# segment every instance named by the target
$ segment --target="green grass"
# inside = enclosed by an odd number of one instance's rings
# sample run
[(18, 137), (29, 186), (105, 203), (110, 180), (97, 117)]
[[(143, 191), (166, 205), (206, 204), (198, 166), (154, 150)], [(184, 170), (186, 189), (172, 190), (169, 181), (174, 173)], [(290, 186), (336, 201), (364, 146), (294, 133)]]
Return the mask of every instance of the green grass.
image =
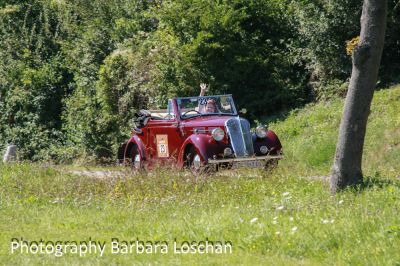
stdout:
[[(238, 171), (233, 174), (226, 172), (197, 182), (186, 173), (159, 171), (146, 176), (130, 176), (120, 179), (94, 179), (68, 174), (69, 168), (55, 168), (29, 164), (0, 165), (0, 264), (24, 265), (41, 264), (137, 264), (154, 265), (163, 264), (206, 265), (211, 264), (288, 265), (331, 265), (398, 265), (400, 261), (400, 179), (399, 153), (400, 143), (400, 87), (376, 92), (369, 123), (364, 160), (366, 180), (360, 187), (342, 192), (335, 196), (331, 196), (326, 182), (321, 181), (319, 177), (328, 175), (336, 142), (342, 101), (312, 105), (292, 113), (283, 121), (269, 125), (281, 137), (286, 156), (277, 170), (269, 174), (258, 171)], [(86, 240), (90, 238), (109, 243), (114, 236), (122, 240), (164, 240), (172, 244), (172, 240), (224, 240), (233, 242), (233, 255), (187, 255), (161, 254), (146, 255), (130, 254), (112, 254), (108, 248), (104, 256), (90, 255), (84, 257), (68, 254), (59, 258), (52, 255), (10, 254), (10, 241), (13, 236), (31, 240)]]
[[(294, 172), (299, 170), (309, 172), (315, 174), (328, 174), (331, 166), (338, 136), (339, 127), (343, 104), (343, 100), (338, 99), (333, 101), (310, 105), (303, 109), (292, 111), (284, 121), (270, 124), (270, 128), (277, 132), (282, 141), (287, 159), (282, 163), (287, 167), (294, 167)], [(364, 148), (363, 167), (366, 175), (400, 176), (400, 164), (398, 163), (400, 159), (400, 86), (389, 89), (379, 91), (375, 93), (368, 122), (366, 138)]]

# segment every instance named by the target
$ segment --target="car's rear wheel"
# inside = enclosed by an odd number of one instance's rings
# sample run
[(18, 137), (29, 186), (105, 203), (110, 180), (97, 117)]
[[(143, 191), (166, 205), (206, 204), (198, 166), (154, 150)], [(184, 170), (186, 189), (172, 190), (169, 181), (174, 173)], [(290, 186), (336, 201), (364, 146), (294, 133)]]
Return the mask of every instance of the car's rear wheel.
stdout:
[(137, 146), (135, 144), (131, 149), (131, 169), (133, 173), (138, 173), (142, 171), (143, 169), (143, 159), (141, 155)]

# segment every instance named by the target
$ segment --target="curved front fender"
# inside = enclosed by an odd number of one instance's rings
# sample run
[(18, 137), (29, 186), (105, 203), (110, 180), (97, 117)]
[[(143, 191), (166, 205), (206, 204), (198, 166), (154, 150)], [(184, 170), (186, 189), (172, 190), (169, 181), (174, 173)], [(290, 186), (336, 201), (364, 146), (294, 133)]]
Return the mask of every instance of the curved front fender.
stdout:
[(266, 138), (261, 139), (259, 138), (254, 134), (253, 135), (253, 142), (254, 150), (257, 155), (262, 155), (259, 151), (261, 146), (267, 146), (271, 153), (271, 155), (275, 154), (282, 149), (282, 146), (280, 141), (277, 135), (272, 130), (268, 130)]
[(210, 145), (217, 145), (214, 140), (210, 135), (202, 134), (193, 134), (188, 137), (183, 144), (179, 152), (178, 159), (178, 166), (182, 168), (184, 166), (186, 147), (187, 149), (188, 145), (193, 145), (197, 152), (205, 163), (207, 163), (209, 158), (207, 151), (209, 149)]

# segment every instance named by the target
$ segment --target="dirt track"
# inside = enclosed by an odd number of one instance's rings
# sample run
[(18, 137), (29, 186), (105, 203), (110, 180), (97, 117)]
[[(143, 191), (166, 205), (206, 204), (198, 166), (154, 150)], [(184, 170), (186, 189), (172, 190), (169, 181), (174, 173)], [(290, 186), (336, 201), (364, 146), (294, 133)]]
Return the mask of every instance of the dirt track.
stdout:
[(86, 176), (89, 177), (102, 179), (109, 178), (120, 178), (126, 176), (127, 172), (121, 171), (111, 171), (87, 170), (72, 170), (74, 171), (70, 171), (70, 173), (82, 176)]
[[(132, 172), (128, 170), (77, 170), (73, 170), (68, 172), (77, 175), (89, 177), (94, 178), (102, 179), (125, 178), (132, 175)], [(252, 178), (256, 178), (260, 176), (255, 172), (249, 173), (250, 172), (244, 173), (238, 173), (235, 171), (231, 171), (225, 170), (217, 173), (217, 175), (230, 176), (243, 177)], [(308, 177), (298, 177), (314, 181), (329, 181), (329, 176), (310, 176)], [(191, 172), (186, 172), (185, 175), (191, 176)]]

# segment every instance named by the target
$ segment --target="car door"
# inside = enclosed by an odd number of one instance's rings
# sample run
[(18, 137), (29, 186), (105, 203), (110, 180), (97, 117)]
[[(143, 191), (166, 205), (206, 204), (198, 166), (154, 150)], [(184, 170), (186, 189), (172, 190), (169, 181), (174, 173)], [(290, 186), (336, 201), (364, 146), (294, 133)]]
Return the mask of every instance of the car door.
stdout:
[(182, 144), (182, 138), (181, 131), (179, 127), (179, 122), (175, 115), (173, 115), (172, 102), (170, 101), (168, 105), (168, 114), (166, 118), (162, 120), (151, 120), (148, 125), (148, 131), (149, 135), (148, 144), (148, 152), (151, 161), (162, 166), (167, 165), (176, 164), (179, 151)]

